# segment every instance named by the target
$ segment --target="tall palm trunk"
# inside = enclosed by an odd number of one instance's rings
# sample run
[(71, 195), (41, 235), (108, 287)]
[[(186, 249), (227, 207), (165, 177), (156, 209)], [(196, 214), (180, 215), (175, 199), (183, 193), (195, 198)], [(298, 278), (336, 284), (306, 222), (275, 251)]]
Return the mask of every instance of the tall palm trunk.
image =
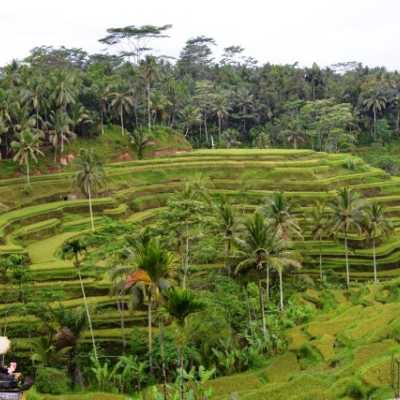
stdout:
[(61, 132), (61, 142), (60, 153), (63, 154), (64, 152), (64, 133), (62, 129)]
[(30, 164), (28, 159), (26, 162), (26, 172), (27, 186), (31, 186), (30, 175)]
[(348, 249), (348, 245), (347, 232), (345, 232), (345, 252), (346, 270), (346, 285), (348, 289), (350, 286), (350, 275), (349, 264)]
[(284, 310), (284, 306), (283, 289), (283, 273), (281, 268), (279, 268), (278, 273), (279, 277), (280, 295), (280, 310), (281, 312)]
[(167, 383), (167, 379), (166, 368), (165, 359), (164, 338), (164, 325), (161, 318), (160, 318), (159, 322), (160, 340), (160, 351), (162, 368), (163, 382), (163, 392), (164, 400), (168, 400)]
[(373, 261), (374, 279), (374, 283), (377, 283), (378, 279), (377, 278), (377, 269), (376, 252), (376, 245), (375, 238), (373, 238)]
[(152, 293), (151, 295), (152, 288), (148, 289), (150, 290), (148, 301), (148, 340), (149, 360), (149, 365), (151, 373), (153, 373), (153, 367), (152, 346)]
[(265, 308), (264, 295), (262, 286), (262, 282), (260, 279), (258, 283), (259, 289), (259, 297), (260, 307), (262, 319), (262, 329), (264, 337), (265, 339), (267, 336), (267, 330), (266, 323)]
[(266, 270), (266, 297), (268, 302), (269, 302), (270, 296), (270, 271), (269, 266), (267, 263)]
[(118, 294), (118, 299), (117, 304), (118, 310), (120, 317), (120, 323), (122, 339), (123, 348), (123, 352), (125, 355), (126, 346), (127, 342), (126, 344), (125, 326), (124, 309), (123, 301), (121, 299), (121, 293)]
[(90, 313), (87, 301), (87, 299), (83, 282), (82, 277), (80, 272), (79, 263), (80, 262), (76, 261), (78, 266), (77, 265), (78, 276), (80, 283), (86, 313), (92, 342), (94, 355), (96, 360), (98, 360), (97, 351), (94, 335), (92, 322)]
[(185, 246), (183, 260), (183, 272), (182, 288), (186, 288), (187, 283), (187, 279), (189, 268), (189, 231), (187, 223), (186, 225), (186, 229)]
[(93, 211), (92, 202), (91, 189), (89, 185), (88, 190), (88, 198), (89, 208), (91, 224), (91, 230), (94, 231), (95, 229), (94, 220)]
[(150, 132), (151, 128), (151, 90), (150, 81), (148, 81), (147, 84), (146, 93), (147, 91), (147, 104), (148, 122), (148, 129)]
[(376, 139), (376, 128), (377, 116), (376, 107), (373, 107), (373, 111), (374, 127), (373, 131), (374, 135), (374, 139)]
[(100, 121), (101, 127), (101, 135), (104, 135), (104, 114), (102, 109), (101, 111), (101, 117)]
[(322, 242), (321, 244), (322, 238), (320, 233), (319, 238), (319, 261), (320, 277), (321, 283), (323, 280), (322, 263)]
[(124, 123), (123, 112), (123, 108), (121, 105), (120, 112), (120, 117), (121, 129), (121, 133), (123, 137), (124, 135)]

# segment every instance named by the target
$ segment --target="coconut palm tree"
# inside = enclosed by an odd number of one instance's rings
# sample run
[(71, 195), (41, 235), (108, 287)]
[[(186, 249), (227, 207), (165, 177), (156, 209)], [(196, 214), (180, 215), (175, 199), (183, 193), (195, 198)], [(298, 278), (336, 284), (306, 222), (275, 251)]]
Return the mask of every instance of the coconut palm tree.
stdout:
[(93, 348), (94, 356), (96, 360), (98, 360), (97, 351), (94, 334), (91, 316), (88, 304), (84, 285), (81, 273), (81, 266), (84, 255), (87, 251), (87, 247), (85, 243), (80, 239), (73, 239), (63, 244), (61, 251), (61, 255), (63, 259), (72, 259), (77, 272), (80, 285), (86, 313), (88, 325), (90, 331)]
[[(278, 272), (279, 277), (280, 295), (280, 308), (282, 311), (284, 307), (283, 288), (283, 272), (286, 267), (292, 267), (299, 268), (301, 265), (299, 260), (300, 258), (295, 252), (288, 249), (288, 242), (272, 232), (268, 223), (260, 212), (256, 212), (253, 216), (245, 222), (245, 235), (243, 239), (236, 239), (239, 262), (236, 267), (235, 273), (254, 268), (258, 271), (266, 270), (267, 290), (269, 290), (269, 272), (271, 267)], [(262, 313), (263, 327), (263, 331), (266, 336), (266, 326), (264, 302), (260, 294), (260, 302)], [(261, 292), (261, 280), (259, 280), (259, 287)]]
[(13, 160), (17, 162), (21, 165), (24, 165), (26, 169), (26, 175), (27, 185), (30, 186), (30, 166), (32, 162), (37, 163), (39, 156), (44, 156), (43, 152), (40, 150), (41, 140), (41, 134), (32, 132), (28, 130), (24, 130), (18, 134), (16, 139), (10, 144), (15, 153)]
[(383, 206), (376, 203), (371, 203), (365, 210), (364, 218), (363, 223), (363, 229), (367, 236), (372, 242), (373, 254), (373, 263), (374, 283), (377, 283), (377, 272), (376, 249), (376, 239), (383, 236), (384, 237), (388, 235), (392, 231), (392, 227), (390, 223), (385, 216), (385, 210)]
[(235, 231), (237, 227), (237, 222), (234, 210), (231, 204), (226, 201), (227, 200), (223, 200), (216, 206), (217, 219), (220, 231), (222, 233), (224, 241), (224, 263), (225, 269), (230, 273), (230, 267), (228, 266), (228, 262), (231, 254), (232, 244), (234, 239)]
[(68, 144), (72, 138), (73, 140), (77, 135), (71, 129), (72, 120), (71, 119), (66, 112), (58, 110), (57, 111), (50, 113), (50, 124), (51, 128), (49, 132), (49, 139), (54, 149), (54, 163), (57, 159), (57, 148), (62, 155), (64, 151), (64, 145), (67, 141)]
[(148, 123), (148, 129), (150, 132), (152, 123), (151, 114), (151, 88), (152, 84), (159, 76), (159, 70), (156, 59), (154, 56), (147, 55), (145, 59), (141, 61), (140, 65), (141, 75), (145, 82), (146, 88), (147, 105)]
[(56, 107), (66, 112), (68, 106), (74, 104), (76, 100), (77, 92), (77, 88), (75, 76), (71, 72), (64, 70), (58, 70), (53, 76), (52, 83), (53, 89), (52, 87), (53, 99)]
[(319, 262), (320, 278), (321, 282), (323, 281), (322, 258), (322, 239), (326, 236), (328, 227), (327, 226), (328, 219), (327, 221), (326, 207), (324, 203), (318, 201), (312, 209), (311, 214), (309, 220), (311, 227), (311, 233), (314, 240), (318, 240), (319, 244)]
[(382, 92), (382, 90), (377, 90), (370, 93), (368, 97), (363, 101), (363, 106), (368, 112), (372, 111), (373, 115), (373, 130), (374, 138), (376, 138), (376, 131), (377, 117), (378, 113), (384, 111), (388, 103), (388, 99), (385, 93)]
[(128, 132), (130, 142), (137, 158), (139, 160), (143, 159), (145, 149), (150, 145), (152, 141), (152, 137), (149, 135), (148, 131), (146, 131), (142, 128), (137, 128), (139, 129), (135, 129), (133, 133)]
[(88, 197), (90, 216), (92, 232), (95, 230), (92, 203), (92, 195), (96, 193), (99, 188), (103, 185), (105, 176), (103, 167), (99, 159), (93, 150), (81, 149), (77, 162), (78, 170), (75, 177), (75, 182), (83, 194)]
[(185, 106), (180, 113), (180, 116), (182, 120), (184, 126), (185, 132), (185, 137), (187, 137), (192, 127), (201, 124), (202, 120), (201, 110), (197, 107), (190, 105)]
[(39, 122), (40, 118), (39, 113), (42, 100), (44, 85), (42, 78), (33, 77), (30, 79), (28, 79), (27, 86), (23, 89), (22, 94), (22, 98), (24, 103), (31, 106), (35, 114), (36, 122), (36, 129), (39, 129)]
[(121, 134), (123, 135), (125, 134), (124, 121), (124, 113), (128, 113), (133, 108), (134, 104), (134, 99), (130, 90), (126, 91), (121, 91), (117, 90), (110, 93), (109, 97), (111, 101), (110, 105), (113, 110), (118, 113), (120, 119), (121, 129)]
[(294, 217), (291, 203), (287, 200), (282, 192), (275, 192), (271, 199), (267, 200), (266, 205), (262, 208), (269, 223), (276, 235), (284, 240), (299, 239), (303, 239), (301, 229), (295, 217)]
[(228, 99), (227, 95), (223, 92), (216, 94), (212, 106), (218, 120), (218, 135), (219, 139), (221, 137), (222, 129), (222, 123), (225, 117), (228, 115), (229, 111), (229, 106)]
[(176, 287), (173, 287), (166, 291), (164, 298), (165, 298), (165, 302), (164, 307), (170, 316), (174, 318), (177, 324), (177, 328), (176, 339), (179, 356), (180, 376), (180, 399), (184, 400), (183, 385), (184, 353), (183, 351), (185, 344), (185, 328), (187, 319), (190, 315), (205, 309), (205, 304), (196, 298), (195, 294), (188, 289)]
[(362, 212), (363, 204), (358, 193), (354, 192), (349, 188), (344, 188), (338, 191), (336, 198), (330, 203), (330, 208), (332, 212), (331, 223), (332, 228), (332, 233), (336, 235), (341, 234), (344, 236), (346, 271), (346, 284), (348, 288), (350, 285), (350, 270), (349, 265), (348, 242), (348, 235), (353, 231), (361, 233), (362, 229), (361, 225), (362, 221)]
[(151, 239), (143, 244), (137, 246), (136, 253), (134, 257), (133, 263), (136, 268), (134, 272), (127, 277), (124, 287), (125, 291), (139, 284), (144, 285), (146, 288), (148, 303), (148, 335), (149, 357), (149, 365), (152, 370), (153, 365), (152, 358), (152, 314), (153, 304), (159, 300), (163, 289), (169, 288), (169, 283), (167, 279), (170, 269), (173, 263), (173, 259), (172, 254), (162, 247), (158, 240)]

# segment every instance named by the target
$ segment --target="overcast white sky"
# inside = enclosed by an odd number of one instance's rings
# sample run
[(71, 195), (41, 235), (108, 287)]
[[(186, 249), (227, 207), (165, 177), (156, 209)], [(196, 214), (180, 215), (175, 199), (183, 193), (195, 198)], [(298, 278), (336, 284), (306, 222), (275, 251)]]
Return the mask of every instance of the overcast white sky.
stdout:
[(169, 39), (164, 39), (156, 45), (162, 54), (177, 56), (187, 38), (203, 34), (213, 37), (221, 49), (230, 45), (240, 45), (246, 49), (246, 55), (254, 57), (261, 62), (284, 63), (293, 63), (297, 61), (302, 65), (309, 65), (314, 61), (323, 66), (346, 61), (359, 61), (372, 66), (383, 65), (391, 69), (400, 69), (400, 0), (0, 0), (0, 65), (14, 58), (24, 58), (34, 46), (45, 45), (79, 47), (91, 52), (100, 51), (105, 47), (96, 41), (104, 35), (108, 27), (151, 24), (158, 25), (173, 24)]

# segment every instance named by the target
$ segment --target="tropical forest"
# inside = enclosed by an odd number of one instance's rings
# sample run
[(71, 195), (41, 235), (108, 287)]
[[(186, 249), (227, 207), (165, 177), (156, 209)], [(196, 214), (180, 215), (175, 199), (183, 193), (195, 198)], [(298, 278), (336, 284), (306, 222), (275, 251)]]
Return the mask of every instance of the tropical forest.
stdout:
[(188, 38), (176, 58), (157, 51), (171, 34), (172, 25), (138, 25), (107, 27), (98, 39), (104, 51), (96, 53), (72, 47), (42, 45), (0, 67), (0, 399), (49, 400), (275, 400), (395, 399), (400, 397), (400, 73), (383, 67), (371, 67), (359, 62), (341, 62), (330, 66), (262, 63), (236, 43), (217, 52), (217, 41), (205, 34)]

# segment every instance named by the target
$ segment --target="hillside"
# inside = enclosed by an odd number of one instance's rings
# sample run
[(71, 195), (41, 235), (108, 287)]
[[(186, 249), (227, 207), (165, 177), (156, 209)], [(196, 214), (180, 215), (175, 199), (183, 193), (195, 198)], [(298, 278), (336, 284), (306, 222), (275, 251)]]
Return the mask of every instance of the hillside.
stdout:
[[(45, 156), (38, 159), (38, 163), (33, 165), (33, 175), (40, 175), (71, 170), (74, 158), (79, 154), (80, 149), (84, 149), (89, 148), (93, 149), (103, 162), (107, 163), (130, 160), (134, 160), (136, 157), (130, 144), (128, 135), (121, 135), (121, 128), (116, 125), (110, 125), (105, 127), (104, 134), (100, 134), (92, 137), (85, 137), (79, 136), (65, 145), (64, 155), (60, 158), (66, 158), (67, 165), (61, 165), (59, 154), (57, 163), (54, 160), (54, 150), (50, 145), (43, 148)], [(149, 158), (161, 156), (170, 155), (181, 152), (190, 151), (192, 147), (180, 132), (163, 126), (156, 126), (152, 128), (151, 135), (152, 140), (145, 150), (145, 157)], [(24, 168), (19, 166), (11, 160), (0, 160), (0, 178), (3, 179), (24, 176)]]
[[(385, 399), (390, 381), (391, 354), (400, 350), (397, 342), (400, 305), (398, 295), (399, 279), (400, 239), (397, 228), (391, 238), (377, 248), (380, 285), (355, 286), (349, 292), (338, 289), (344, 278), (344, 249), (342, 243), (326, 238), (322, 244), (323, 266), (328, 283), (321, 291), (318, 286), (299, 294), (292, 294), (292, 300), (313, 310), (307, 321), (288, 329), (289, 346), (288, 351), (269, 360), (265, 369), (218, 379), (211, 383), (216, 399), (227, 399), (231, 392), (238, 392), (240, 399), (304, 399), (367, 398), (365, 393), (380, 389), (370, 398)], [(246, 214), (256, 209), (275, 191), (282, 191), (295, 205), (294, 211), (303, 228), (305, 239), (294, 244), (303, 254), (303, 268), (297, 272), (301, 276), (308, 275), (318, 280), (319, 244), (310, 238), (310, 227), (307, 218), (315, 201), (333, 199), (337, 189), (347, 186), (363, 194), (366, 202), (378, 202), (385, 205), (393, 225), (398, 228), (400, 220), (400, 178), (393, 177), (355, 157), (342, 154), (317, 153), (310, 150), (239, 150), (204, 150), (139, 161), (112, 162), (106, 165), (107, 186), (94, 201), (96, 226), (100, 227), (112, 220), (125, 221), (135, 230), (153, 224), (164, 207), (169, 196), (181, 188), (185, 179), (201, 174), (209, 178), (207, 185), (212, 196), (222, 195), (232, 200), (239, 212)], [(81, 304), (78, 280), (71, 261), (59, 259), (59, 249), (65, 241), (88, 232), (89, 226), (87, 201), (79, 197), (72, 185), (72, 170), (48, 175), (33, 176), (31, 191), (27, 194), (23, 178), (0, 179), (0, 196), (3, 209), (0, 215), (0, 254), (22, 253), (29, 257), (31, 292), (28, 296), (47, 298), (48, 303), (61, 304), (68, 308)], [(115, 299), (109, 295), (110, 282), (106, 267), (110, 257), (105, 250), (93, 249), (95, 267), (84, 269), (83, 274), (89, 303), (98, 306), (94, 321), (96, 340), (106, 349), (114, 353), (121, 344), (121, 330), (118, 326), (120, 317), (115, 308)], [(0, 289), (3, 295), (0, 301), (1, 323), (14, 340), (14, 353), (25, 360), (31, 351), (37, 321), (35, 317), (23, 315), (23, 307), (18, 301), (18, 289), (5, 283)], [(370, 281), (372, 277), (372, 248), (355, 235), (351, 241), (350, 269), (352, 282)], [(217, 255), (213, 260), (193, 266), (194, 274), (202, 282), (222, 267), (222, 258)], [(126, 333), (136, 326), (144, 334), (146, 313), (144, 309), (126, 313)], [(85, 332), (85, 339), (89, 344), (89, 335)]]

